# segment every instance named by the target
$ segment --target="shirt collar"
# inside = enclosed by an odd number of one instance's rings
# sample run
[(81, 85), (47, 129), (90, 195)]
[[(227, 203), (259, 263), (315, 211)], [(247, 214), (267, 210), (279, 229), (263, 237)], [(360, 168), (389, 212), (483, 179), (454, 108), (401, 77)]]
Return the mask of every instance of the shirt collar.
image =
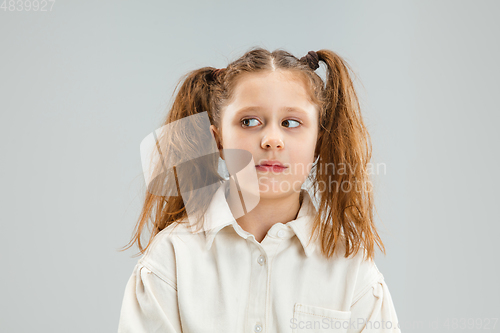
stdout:
[[(207, 210), (205, 217), (205, 222), (204, 227), (200, 230), (205, 232), (206, 246), (206, 250), (210, 249), (217, 233), (224, 228), (231, 225), (237, 233), (245, 239), (252, 235), (242, 229), (236, 221), (227, 203), (225, 194), (229, 181), (225, 180), (215, 193)], [(298, 238), (302, 246), (307, 257), (311, 256), (315, 250), (316, 246), (314, 242), (308, 242), (311, 235), (313, 219), (317, 211), (313, 203), (309, 193), (306, 189), (301, 189), (303, 196), (303, 201), (296, 219), (286, 223), (285, 225), (291, 228)]]

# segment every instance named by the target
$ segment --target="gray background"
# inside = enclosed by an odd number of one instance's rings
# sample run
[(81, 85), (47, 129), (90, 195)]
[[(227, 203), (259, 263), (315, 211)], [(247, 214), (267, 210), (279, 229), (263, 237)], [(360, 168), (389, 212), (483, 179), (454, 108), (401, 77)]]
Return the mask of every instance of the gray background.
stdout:
[(499, 3), (494, 1), (256, 1), (198, 1), (172, 2), (104, 1), (55, 2), (50, 12), (0, 11), (1, 208), (2, 212), (0, 326), (1, 332), (116, 332), (125, 285), (137, 260), (135, 248), (117, 252), (130, 238), (142, 204), (144, 185), (141, 167), (139, 145), (142, 139), (160, 126), (178, 79), (186, 72), (204, 66), (224, 67), (252, 46), (286, 49), (300, 58), (310, 50), (328, 48), (342, 55), (358, 73), (365, 121), (371, 133), (374, 150), (372, 162), (386, 165), (374, 178), (379, 230), (387, 249), (387, 257), (378, 253), (376, 261), (386, 279), (404, 332), (472, 331), (452, 327), (454, 317), (482, 321), (500, 317), (499, 251), (495, 243), (499, 234), (498, 196), (499, 88)]

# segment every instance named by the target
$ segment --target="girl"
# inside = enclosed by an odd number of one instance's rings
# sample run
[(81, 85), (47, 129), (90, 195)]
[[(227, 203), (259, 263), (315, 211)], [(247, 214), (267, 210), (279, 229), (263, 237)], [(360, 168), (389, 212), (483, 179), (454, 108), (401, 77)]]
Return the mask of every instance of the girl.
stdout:
[[(363, 122), (349, 66), (340, 56), (329, 50), (312, 51), (300, 59), (283, 50), (271, 52), (261, 48), (254, 48), (223, 69), (207, 67), (193, 71), (185, 77), (161, 131), (157, 131), (155, 138), (162, 163), (149, 156), (154, 172), (145, 172), (148, 188), (142, 213), (129, 247), (136, 242), (142, 255), (127, 283), (122, 305), (118, 332), (400, 332), (396, 313), (387, 285), (373, 260), (376, 244), (385, 254), (385, 248), (375, 228), (373, 217), (373, 200), (367, 168), (371, 155), (370, 139)], [(147, 246), (143, 249), (140, 238), (144, 227), (151, 219), (153, 229)], [(326, 83), (315, 73), (320, 61), (326, 65)], [(227, 167), (227, 176), (221, 176), (220, 166)]]

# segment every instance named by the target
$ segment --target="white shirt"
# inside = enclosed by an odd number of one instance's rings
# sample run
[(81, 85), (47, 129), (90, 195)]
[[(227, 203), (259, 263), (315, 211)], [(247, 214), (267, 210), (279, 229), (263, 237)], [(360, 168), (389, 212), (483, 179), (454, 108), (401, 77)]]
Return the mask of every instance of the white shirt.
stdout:
[[(118, 328), (118, 333), (167, 332), (213, 333), (306, 332), (399, 332), (397, 316), (387, 284), (373, 261), (363, 260), (361, 249), (356, 256), (344, 257), (344, 248), (340, 246), (333, 257), (328, 259), (321, 254), (319, 247), (312, 243), (308, 244), (313, 213), (316, 209), (307, 190), (303, 189), (303, 202), (296, 219), (285, 224), (275, 223), (260, 244), (251, 233), (244, 231), (235, 220), (195, 233), (184, 223), (174, 223), (157, 234), (143, 256), (139, 259), (125, 288)], [(225, 195), (227, 181), (216, 192), (206, 213), (208, 223), (231, 213)]]

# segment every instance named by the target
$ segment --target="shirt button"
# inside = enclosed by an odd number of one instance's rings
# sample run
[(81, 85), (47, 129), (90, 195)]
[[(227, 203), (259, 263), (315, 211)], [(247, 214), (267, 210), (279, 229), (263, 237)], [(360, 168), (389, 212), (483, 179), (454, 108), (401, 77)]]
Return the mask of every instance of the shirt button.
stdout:
[(265, 262), (265, 257), (261, 255), (260, 255), (257, 260), (260, 265), (263, 265)]
[(257, 332), (262, 332), (262, 326), (260, 324), (256, 324), (254, 328), (254, 331)]
[(277, 234), (279, 236), (277, 237), (283, 238), (285, 235), (285, 231), (283, 230), (279, 230)]

